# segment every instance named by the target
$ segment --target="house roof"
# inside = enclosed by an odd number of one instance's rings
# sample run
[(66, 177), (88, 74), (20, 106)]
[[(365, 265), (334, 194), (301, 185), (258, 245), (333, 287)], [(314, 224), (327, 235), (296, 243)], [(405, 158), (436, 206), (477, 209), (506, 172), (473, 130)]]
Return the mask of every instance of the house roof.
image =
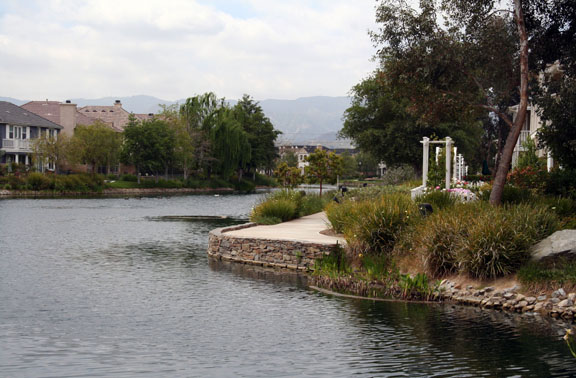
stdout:
[(4, 101), (0, 101), (0, 123), (13, 124), (23, 126), (33, 126), (53, 128), (62, 129), (62, 126), (50, 120), (9, 102)]
[[(86, 106), (79, 109), (78, 112), (87, 118), (98, 119), (113, 126), (117, 131), (123, 131), (124, 127), (128, 124), (131, 113), (122, 108), (121, 104), (119, 102), (111, 106)], [(153, 115), (149, 114), (133, 114), (139, 120), (145, 120), (153, 118)], [(81, 123), (79, 119), (78, 123)]]
[[(51, 121), (58, 124), (61, 124), (61, 116), (60, 112), (61, 108), (61, 103), (58, 101), (31, 101), (21, 106), (23, 108), (27, 110)], [(88, 125), (92, 125), (96, 120), (88, 117), (76, 111), (76, 124)]]

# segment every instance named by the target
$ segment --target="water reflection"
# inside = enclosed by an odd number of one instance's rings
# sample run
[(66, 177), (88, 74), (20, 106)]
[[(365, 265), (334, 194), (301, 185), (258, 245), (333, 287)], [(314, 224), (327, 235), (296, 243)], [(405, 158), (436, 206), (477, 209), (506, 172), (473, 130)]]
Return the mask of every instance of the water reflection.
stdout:
[[(530, 318), (460, 307), (364, 301), (329, 296), (306, 289), (306, 275), (210, 260), (206, 256), (209, 229), (243, 222), (259, 195), (247, 196), (194, 196), (171, 198), (47, 200), (0, 200), (0, 351), (0, 375), (9, 377), (64, 376), (105, 376), (184, 377), (235, 376), (258, 377), (285, 376), (369, 377), (378, 376), (576, 376), (573, 360), (557, 333), (561, 331), (560, 323), (537, 322)], [(179, 221), (163, 216), (224, 215), (230, 219)]]

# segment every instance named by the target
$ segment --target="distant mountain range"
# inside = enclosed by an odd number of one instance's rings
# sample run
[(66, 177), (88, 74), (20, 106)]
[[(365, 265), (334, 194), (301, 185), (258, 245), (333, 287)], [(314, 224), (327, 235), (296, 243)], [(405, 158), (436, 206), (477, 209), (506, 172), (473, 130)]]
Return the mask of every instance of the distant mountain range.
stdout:
[[(261, 107), (277, 129), (284, 133), (278, 139), (283, 144), (320, 144), (334, 148), (341, 148), (350, 147), (350, 140), (337, 140), (337, 133), (342, 128), (344, 111), (350, 106), (350, 97), (338, 97), (319, 96), (299, 98), (294, 100), (282, 100), (270, 99), (259, 101)], [(88, 105), (112, 105), (115, 100), (120, 100), (124, 109), (136, 113), (157, 113), (160, 109), (159, 104), (171, 105), (177, 103), (182, 104), (186, 100), (169, 101), (146, 95), (124, 97), (108, 97), (93, 99), (72, 98), (71, 101), (80, 107)], [(0, 96), (0, 101), (8, 101), (20, 106), (29, 101)], [(237, 100), (228, 100), (231, 105), (235, 104)]]

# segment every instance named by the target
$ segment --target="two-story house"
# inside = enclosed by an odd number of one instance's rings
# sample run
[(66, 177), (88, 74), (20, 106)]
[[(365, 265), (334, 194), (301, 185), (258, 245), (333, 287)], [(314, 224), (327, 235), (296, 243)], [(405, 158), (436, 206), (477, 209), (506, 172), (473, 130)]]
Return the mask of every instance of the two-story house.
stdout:
[(32, 141), (42, 135), (48, 135), (55, 138), (63, 127), (51, 121), (39, 116), (16, 105), (9, 102), (0, 101), (0, 164), (6, 164), (17, 163), (29, 165), (32, 163), (33, 148)]

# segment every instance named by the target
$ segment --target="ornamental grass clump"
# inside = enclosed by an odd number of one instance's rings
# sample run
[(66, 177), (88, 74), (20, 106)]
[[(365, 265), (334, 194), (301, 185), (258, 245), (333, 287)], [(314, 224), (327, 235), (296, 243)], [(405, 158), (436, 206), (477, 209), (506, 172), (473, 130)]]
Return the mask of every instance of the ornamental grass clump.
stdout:
[(485, 203), (456, 205), (453, 209), (435, 214), (424, 222), (418, 225), (410, 235), (414, 238), (411, 243), (422, 256), (427, 272), (436, 277), (452, 273), (463, 273), (475, 278), (495, 278), (516, 272), (529, 258), (529, 247), (558, 229), (558, 216), (543, 206), (513, 205), (501, 207), (492, 207)]
[(408, 195), (396, 194), (390, 194), (370, 201), (368, 200), (359, 202), (350, 208), (351, 214), (347, 223), (343, 225), (343, 231), (348, 244), (354, 253), (368, 255), (388, 254), (392, 251), (401, 232), (411, 223), (419, 218), (419, 212), (416, 205)]
[(281, 199), (273, 199), (262, 202), (253, 209), (250, 219), (256, 223), (260, 220), (262, 224), (274, 224), (273, 220), (280, 220), (276, 223), (284, 222), (293, 219), (297, 213), (297, 205), (292, 201), (288, 199)]

